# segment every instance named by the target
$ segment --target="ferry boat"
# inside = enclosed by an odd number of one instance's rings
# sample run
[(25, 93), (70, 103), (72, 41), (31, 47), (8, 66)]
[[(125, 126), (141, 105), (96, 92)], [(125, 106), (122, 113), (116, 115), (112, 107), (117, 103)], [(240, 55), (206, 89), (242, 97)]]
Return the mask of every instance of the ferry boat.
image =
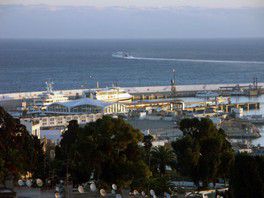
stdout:
[(130, 59), (134, 58), (134, 57), (130, 55), (126, 52), (119, 51), (114, 53), (113, 52), (112, 57), (119, 58)]
[(109, 88), (101, 89), (98, 90), (85, 92), (82, 94), (86, 97), (90, 97), (94, 99), (100, 100), (106, 102), (131, 102), (132, 100), (132, 96), (127, 92), (125, 90), (118, 87), (113, 87)]
[(218, 93), (210, 91), (198, 91), (195, 96), (199, 98), (208, 98), (217, 97), (220, 95)]
[(51, 82), (46, 82), (46, 91), (39, 95), (39, 97), (35, 99), (33, 99), (33, 109), (38, 110), (45, 110), (47, 106), (55, 102), (64, 102), (68, 101), (68, 97), (67, 97), (62, 94), (58, 92), (54, 92), (53, 89), (53, 83)]

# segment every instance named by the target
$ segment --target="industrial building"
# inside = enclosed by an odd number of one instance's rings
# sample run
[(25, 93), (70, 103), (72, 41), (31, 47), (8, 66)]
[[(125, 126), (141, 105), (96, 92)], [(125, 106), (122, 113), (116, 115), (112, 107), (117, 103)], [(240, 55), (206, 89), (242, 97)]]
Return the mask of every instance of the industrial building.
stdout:
[(47, 106), (46, 113), (59, 114), (94, 114), (98, 113), (109, 114), (126, 113), (127, 109), (125, 105), (120, 103), (113, 103), (105, 102), (88, 98), (80, 98), (82, 99), (68, 101), (64, 102), (58, 102), (51, 104)]

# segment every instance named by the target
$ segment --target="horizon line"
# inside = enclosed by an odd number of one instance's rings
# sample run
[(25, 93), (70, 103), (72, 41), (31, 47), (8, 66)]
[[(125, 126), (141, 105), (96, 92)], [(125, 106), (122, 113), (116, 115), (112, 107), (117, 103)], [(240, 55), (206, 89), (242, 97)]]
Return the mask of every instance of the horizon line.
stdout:
[(89, 37), (77, 38), (69, 37), (65, 38), (61, 37), (52, 37), (54, 38), (48, 37), (30, 37), (32, 38), (26, 37), (0, 37), (0, 40), (205, 40), (220, 39), (218, 40), (225, 39), (264, 39), (264, 34), (263, 36), (251, 37), (253, 36), (237, 37), (151, 37), (145, 37), (131, 38), (127, 38), (117, 37), (109, 38), (97, 37), (99, 38), (93, 37)]
[(188, 8), (201, 9), (231, 9), (229, 10), (235, 9), (233, 10), (240, 9), (264, 9), (264, 3), (263, 5), (253, 6), (229, 6), (231, 7), (221, 6), (217, 7), (211, 6), (194, 6), (190, 5), (168, 6), (140, 6), (132, 5), (122, 6), (116, 5), (108, 6), (82, 5), (69, 5), (71, 4), (65, 5), (54, 5), (46, 4), (40, 3), (42, 4), (33, 4), (13, 3), (9, 4), (5, 3), (0, 3), (0, 7), (3, 6), (8, 6), (13, 7), (11, 6), (31, 7), (44, 7), (63, 8), (86, 8), (103, 9), (111, 8), (122, 9), (132, 9), (151, 10), (158, 9), (162, 10), (167, 10), (184, 9)]

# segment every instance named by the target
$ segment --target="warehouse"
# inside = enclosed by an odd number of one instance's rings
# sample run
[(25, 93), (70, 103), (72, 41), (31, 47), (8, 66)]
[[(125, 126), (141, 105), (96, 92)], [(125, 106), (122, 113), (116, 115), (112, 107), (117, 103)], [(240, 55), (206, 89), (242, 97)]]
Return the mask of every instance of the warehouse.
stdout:
[(110, 103), (92, 99), (88, 98), (81, 98), (83, 99), (74, 100), (63, 102), (57, 102), (47, 106), (46, 112), (48, 113), (61, 114), (93, 114), (100, 113), (107, 114), (126, 113), (127, 111), (126, 107), (124, 104), (118, 103)]

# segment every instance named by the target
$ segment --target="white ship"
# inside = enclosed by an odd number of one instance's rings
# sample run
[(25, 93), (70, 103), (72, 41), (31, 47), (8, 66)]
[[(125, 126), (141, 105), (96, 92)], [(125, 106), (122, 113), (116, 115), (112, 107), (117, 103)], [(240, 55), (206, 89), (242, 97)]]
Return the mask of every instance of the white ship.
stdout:
[(217, 97), (220, 95), (218, 93), (210, 91), (198, 91), (195, 96), (199, 98), (208, 98)]
[(122, 89), (118, 87), (110, 87), (112, 88), (107, 88), (98, 90), (85, 92), (83, 93), (85, 97), (89, 97), (95, 99), (106, 102), (122, 102), (127, 103), (125, 102), (130, 102), (132, 101), (132, 97), (129, 93)]
[(112, 57), (119, 58), (130, 59), (134, 58), (134, 57), (130, 55), (126, 52), (119, 51), (114, 53), (113, 52)]
[(55, 102), (64, 102), (68, 101), (68, 97), (67, 97), (62, 94), (58, 92), (54, 92), (53, 89), (53, 83), (51, 82), (46, 82), (47, 87), (46, 88), (47, 90), (40, 95), (39, 96), (39, 97), (33, 100), (33, 109), (36, 110), (45, 110), (47, 106)]

